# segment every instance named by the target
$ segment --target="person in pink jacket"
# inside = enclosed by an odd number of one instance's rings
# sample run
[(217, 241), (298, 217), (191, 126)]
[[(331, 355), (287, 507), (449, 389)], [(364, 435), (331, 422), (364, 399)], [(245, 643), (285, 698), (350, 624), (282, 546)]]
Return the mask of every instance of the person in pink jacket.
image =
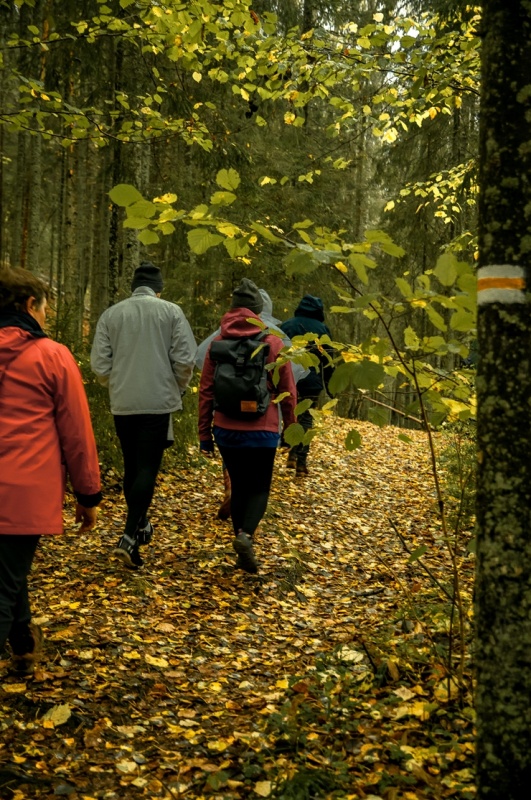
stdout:
[[(280, 421), (285, 429), (295, 421), (294, 412), (297, 394), (291, 364), (280, 366), (278, 382), (273, 384), (273, 372), (268, 372), (268, 385), (271, 401), (262, 415), (254, 419), (237, 419), (214, 409), (214, 387), (215, 363), (210, 353), (213, 342), (223, 339), (255, 338), (260, 329), (252, 320), (256, 320), (259, 326), (263, 301), (259, 290), (251, 280), (244, 278), (233, 294), (232, 307), (221, 319), (221, 332), (210, 345), (205, 358), (201, 375), (199, 398), (199, 436), (201, 453), (212, 456), (215, 441), (229, 474), (232, 488), (231, 503), (231, 514), (234, 533), (233, 547), (238, 555), (237, 565), (247, 572), (256, 573), (258, 567), (253, 548), (253, 535), (267, 508), (276, 450), (280, 442)], [(266, 334), (259, 342), (270, 346), (267, 363), (275, 362), (284, 342), (278, 335)], [(273, 402), (274, 397), (284, 395), (278, 404)]]
[(68, 473), (77, 500), (76, 521), (80, 523), (79, 534), (92, 529), (96, 524), (97, 506), (101, 500), (99, 464), (88, 404), (79, 369), (70, 351), (64, 346), (48, 338), (43, 330), (46, 317), (48, 289), (44, 283), (29, 271), (2, 267), (0, 271), (0, 651), (8, 640), (12, 651), (11, 668), (22, 673), (32, 671), (42, 643), (42, 631), (31, 619), (27, 580), (40, 536), (59, 534), (63, 531), (63, 503)]

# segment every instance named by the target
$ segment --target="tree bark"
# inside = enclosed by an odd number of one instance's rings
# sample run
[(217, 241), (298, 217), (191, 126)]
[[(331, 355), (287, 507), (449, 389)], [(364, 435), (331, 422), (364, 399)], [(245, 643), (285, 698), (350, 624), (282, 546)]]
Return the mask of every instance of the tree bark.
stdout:
[(531, 329), (528, 296), (525, 291), (531, 260), (531, 125), (531, 0), (484, 0), (483, 9), (482, 91), (480, 137), (480, 267), (478, 275), (478, 486), (477, 508), (478, 526), (476, 602), (477, 620), (476, 661), (477, 675), (477, 771), (478, 797), (482, 800), (520, 800), (528, 797), (531, 778), (531, 473), (530, 443), (531, 417)]

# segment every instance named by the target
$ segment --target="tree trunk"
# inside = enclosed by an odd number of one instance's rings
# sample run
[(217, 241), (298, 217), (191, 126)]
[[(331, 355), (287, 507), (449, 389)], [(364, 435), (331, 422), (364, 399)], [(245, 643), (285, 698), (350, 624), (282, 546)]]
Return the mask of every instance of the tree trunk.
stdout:
[(531, 75), (531, 2), (527, 0), (485, 0), (483, 8), (482, 90), (480, 140), (480, 267), (478, 275), (478, 441), (479, 457), (477, 509), (478, 519), (477, 578), (476, 593), (477, 615), (477, 765), (478, 797), (482, 800), (521, 800), (528, 797), (531, 780), (531, 613), (531, 466), (530, 449), (531, 411), (531, 337), (530, 314), (525, 288), (531, 257), (530, 219), (531, 215), (531, 136), (529, 123)]

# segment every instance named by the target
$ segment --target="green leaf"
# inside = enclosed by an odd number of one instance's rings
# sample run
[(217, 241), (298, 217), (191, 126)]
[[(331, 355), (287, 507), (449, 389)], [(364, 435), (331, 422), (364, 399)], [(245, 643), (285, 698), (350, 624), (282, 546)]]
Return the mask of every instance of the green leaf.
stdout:
[(210, 200), (211, 204), (216, 205), (229, 205), (233, 203), (237, 198), (237, 197), (234, 193), (226, 191), (215, 191), (211, 196)]
[(158, 234), (154, 231), (150, 229), (142, 230), (138, 236), (138, 240), (145, 245), (155, 244), (159, 242), (159, 238)]
[(360, 389), (369, 390), (374, 390), (383, 383), (385, 376), (385, 371), (382, 365), (366, 359), (353, 365), (352, 379), (355, 386)]
[(298, 423), (293, 423), (284, 432), (283, 437), (286, 442), (292, 447), (302, 442), (304, 438), (304, 430), (302, 426)]
[(409, 349), (414, 350), (418, 350), (420, 346), (420, 341), (416, 333), (410, 325), (404, 331), (404, 340), (405, 346)]
[(152, 218), (158, 210), (155, 204), (147, 200), (142, 199), (128, 206), (127, 211), (128, 216)]
[(414, 550), (411, 554), (409, 558), (407, 563), (412, 563), (416, 561), (421, 558), (428, 549), (427, 545), (423, 544)]
[(352, 384), (353, 378), (353, 372), (355, 365), (352, 361), (338, 365), (335, 369), (328, 383), (328, 391), (333, 396), (338, 394), (347, 389)]
[(371, 422), (379, 427), (385, 427), (388, 423), (388, 415), (386, 411), (380, 407), (376, 406), (372, 406), (368, 411), (368, 417)]
[(122, 207), (127, 207), (136, 202), (143, 200), (141, 193), (133, 186), (129, 184), (118, 184), (109, 191), (109, 196), (113, 203)]
[(230, 191), (235, 190), (239, 186), (240, 182), (240, 177), (237, 171), (232, 168), (228, 170), (224, 169), (218, 172), (216, 178), (216, 183), (223, 188)]
[(207, 228), (197, 228), (188, 232), (187, 236), (190, 249), (197, 254), (203, 254), (210, 248), (219, 244), (224, 241), (224, 237), (220, 235), (211, 233)]
[(313, 402), (311, 399), (305, 399), (298, 403), (295, 408), (294, 412), (297, 417), (304, 413), (306, 411), (312, 406)]
[(129, 217), (124, 221), (123, 226), (124, 228), (141, 229), (146, 228), (150, 224), (150, 220), (148, 218), (138, 217)]
[(401, 293), (405, 298), (411, 298), (413, 294), (412, 290), (408, 282), (403, 278), (397, 277), (399, 278), (395, 278), (395, 282)]
[(425, 310), (429, 318), (432, 323), (438, 330), (445, 331), (447, 330), (447, 326), (441, 314), (437, 312), (433, 305), (428, 304)]
[(269, 241), (278, 243), (282, 241), (282, 239), (275, 235), (272, 231), (261, 224), (257, 222), (252, 222), (250, 226), (253, 230), (260, 234), (261, 236)]
[(452, 286), (458, 277), (457, 260), (454, 254), (450, 253), (445, 253), (438, 258), (434, 273), (435, 275), (444, 286)]
[(360, 434), (357, 430), (353, 429), (347, 435), (345, 439), (345, 446), (348, 451), (352, 451), (360, 447), (362, 442), (362, 439)]
[(405, 434), (403, 433), (397, 435), (399, 440), (409, 444), (409, 443), (413, 443), (414, 440)]
[(308, 252), (302, 249), (296, 248), (285, 258), (284, 263), (289, 276), (296, 274), (307, 274), (317, 269), (318, 263), (315, 259), (313, 252)]

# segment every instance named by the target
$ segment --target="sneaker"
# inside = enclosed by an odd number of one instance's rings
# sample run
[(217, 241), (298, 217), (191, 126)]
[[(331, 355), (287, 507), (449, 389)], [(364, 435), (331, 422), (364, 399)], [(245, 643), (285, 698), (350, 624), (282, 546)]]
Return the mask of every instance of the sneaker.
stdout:
[(131, 569), (137, 569), (143, 565), (143, 561), (139, 553), (138, 542), (130, 537), (124, 534), (120, 539), (117, 545), (113, 551), (113, 555), (120, 559), (124, 564), (126, 566)]
[(40, 656), (43, 644), (43, 633), (41, 627), (31, 622), (29, 626), (31, 637), (33, 640), (33, 651), (22, 654), (13, 653), (9, 666), (9, 670), (12, 674), (19, 675), (30, 675), (34, 672), (36, 663)]
[(247, 533), (240, 531), (234, 539), (233, 542), (233, 547), (238, 555), (237, 566), (238, 567), (249, 573), (255, 574), (258, 570), (258, 566), (253, 549), (251, 539)]
[(153, 525), (149, 521), (145, 526), (141, 528), (137, 528), (136, 534), (137, 544), (140, 545), (146, 545), (151, 542), (154, 531)]

